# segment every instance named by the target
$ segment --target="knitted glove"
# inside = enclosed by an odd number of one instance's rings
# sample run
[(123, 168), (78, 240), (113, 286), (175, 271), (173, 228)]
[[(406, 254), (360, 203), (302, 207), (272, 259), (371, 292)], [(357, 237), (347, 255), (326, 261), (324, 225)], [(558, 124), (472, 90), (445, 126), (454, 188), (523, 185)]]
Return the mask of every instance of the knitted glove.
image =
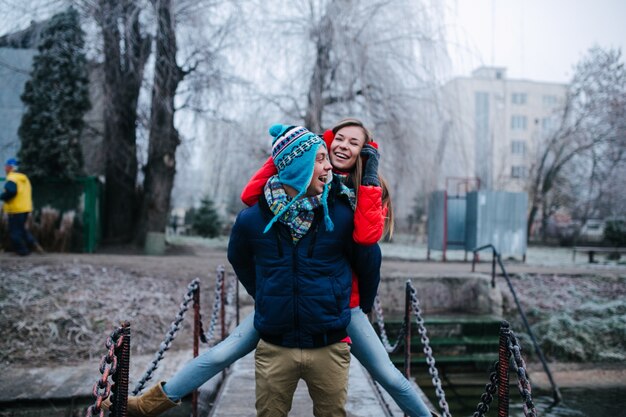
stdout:
[(360, 155), (363, 159), (364, 163), (363, 176), (361, 183), (361, 185), (372, 186), (380, 186), (380, 181), (378, 175), (379, 153), (377, 149), (369, 144), (367, 144), (361, 149)]

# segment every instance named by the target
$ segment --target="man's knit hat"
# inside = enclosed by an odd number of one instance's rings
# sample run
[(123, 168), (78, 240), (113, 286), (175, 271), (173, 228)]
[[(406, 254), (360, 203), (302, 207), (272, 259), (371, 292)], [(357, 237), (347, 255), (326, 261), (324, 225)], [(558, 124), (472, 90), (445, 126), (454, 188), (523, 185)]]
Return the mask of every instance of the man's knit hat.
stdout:
[(6, 166), (11, 166), (15, 168), (19, 166), (19, 163), (17, 159), (15, 158), (10, 158), (6, 160), (5, 165)]
[[(295, 189), (298, 193), (289, 204), (270, 221), (266, 227), (265, 231), (269, 230), (272, 224), (285, 213), (292, 203), (305, 194), (313, 176), (316, 155), (320, 146), (326, 146), (323, 139), (301, 126), (295, 126), (276, 124), (270, 127), (269, 132), (272, 137), (272, 157), (277, 170), (280, 182)], [(322, 197), (322, 204), (324, 209), (326, 228), (332, 231), (333, 225), (328, 215), (327, 198), (329, 185), (325, 185)]]

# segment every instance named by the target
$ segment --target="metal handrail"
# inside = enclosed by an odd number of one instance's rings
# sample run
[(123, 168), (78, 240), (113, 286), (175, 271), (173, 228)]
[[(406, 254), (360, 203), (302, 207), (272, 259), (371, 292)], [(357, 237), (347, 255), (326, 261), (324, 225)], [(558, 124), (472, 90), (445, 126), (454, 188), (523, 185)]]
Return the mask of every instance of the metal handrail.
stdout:
[(500, 268), (510, 290), (524, 325), (531, 339), (535, 351), (540, 359), (544, 370), (549, 380), (553, 390), (553, 394), (554, 404), (559, 404), (562, 400), (562, 396), (549, 368), (544, 355), (529, 324), (525, 314), (510, 280), (510, 278), (502, 261), (501, 256), (493, 244), (488, 244), (483, 246), (473, 249), (472, 273), (475, 269), (475, 264), (477, 257), (477, 252), (490, 248), (493, 254), (492, 265), (492, 287), (495, 287), (495, 262), (497, 262)]
[[(99, 412), (100, 417), (104, 417), (104, 411), (100, 407), (103, 400), (109, 396), (109, 390), (113, 389), (115, 393), (112, 399), (115, 405), (111, 408), (120, 412), (114, 416), (125, 416), (127, 411), (128, 389), (128, 376), (130, 353), (130, 323), (125, 322), (117, 332), (124, 335), (119, 345), (125, 344), (119, 349), (120, 359), (120, 366), (116, 376), (114, 371), (110, 371), (114, 378), (113, 388), (109, 382), (105, 396), (97, 395), (105, 388), (100, 386), (107, 382), (109, 371), (106, 372), (106, 376), (99, 380), (94, 387), (95, 405), (88, 408), (86, 416), (90, 417)], [(153, 372), (162, 358), (164, 351), (168, 349), (170, 344), (179, 328), (179, 324), (188, 308), (187, 304), (193, 300), (194, 321), (193, 326), (193, 356), (197, 357), (199, 353), (199, 344), (200, 340), (206, 343), (210, 343), (203, 331), (200, 312), (200, 294), (199, 279), (195, 278), (189, 285), (187, 293), (179, 311), (166, 340), (160, 345), (161, 350), (153, 361), (151, 367), (133, 393), (137, 395), (143, 387), (144, 383), (150, 379)], [(221, 264), (217, 269), (216, 290), (216, 301), (219, 301), (219, 315), (222, 328), (221, 337), (222, 341), (226, 336), (226, 322), (224, 305), (226, 301), (224, 268)], [(192, 396), (192, 416), (198, 416), (198, 392), (194, 390)], [(239, 301), (237, 296), (236, 309), (237, 322), (239, 320)], [(212, 339), (215, 317), (212, 317), (210, 334)]]

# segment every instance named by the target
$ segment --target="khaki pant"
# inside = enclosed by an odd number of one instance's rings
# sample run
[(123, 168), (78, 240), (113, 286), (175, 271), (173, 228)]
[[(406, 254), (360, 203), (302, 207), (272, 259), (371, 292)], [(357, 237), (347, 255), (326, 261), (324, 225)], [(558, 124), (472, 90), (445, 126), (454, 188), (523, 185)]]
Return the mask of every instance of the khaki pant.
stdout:
[(346, 417), (345, 407), (350, 358), (350, 349), (347, 343), (340, 342), (322, 348), (306, 349), (280, 347), (260, 340), (255, 353), (256, 367), (255, 373), (256, 383), (256, 408), (258, 417), (286, 417), (291, 408), (293, 396), (299, 380), (303, 379), (307, 385), (309, 393), (313, 401), (313, 414), (317, 417)]

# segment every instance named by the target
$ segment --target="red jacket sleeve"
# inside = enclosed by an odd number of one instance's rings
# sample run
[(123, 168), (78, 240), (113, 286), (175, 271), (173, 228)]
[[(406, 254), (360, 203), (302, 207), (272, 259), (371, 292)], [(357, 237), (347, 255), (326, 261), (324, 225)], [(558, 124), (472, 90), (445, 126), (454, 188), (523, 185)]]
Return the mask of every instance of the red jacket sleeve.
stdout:
[(387, 213), (387, 208), (382, 206), (382, 188), (378, 186), (367, 186), (361, 185), (359, 189), (354, 218), (354, 226), (353, 239), (356, 243), (364, 245), (370, 245), (378, 242), (381, 238), (383, 233), (385, 220)]
[(278, 173), (277, 171), (271, 156), (270, 156), (259, 170), (251, 178), (244, 188), (241, 194), (241, 201), (248, 206), (256, 204), (260, 196), (263, 192), (264, 187), (270, 177)]

